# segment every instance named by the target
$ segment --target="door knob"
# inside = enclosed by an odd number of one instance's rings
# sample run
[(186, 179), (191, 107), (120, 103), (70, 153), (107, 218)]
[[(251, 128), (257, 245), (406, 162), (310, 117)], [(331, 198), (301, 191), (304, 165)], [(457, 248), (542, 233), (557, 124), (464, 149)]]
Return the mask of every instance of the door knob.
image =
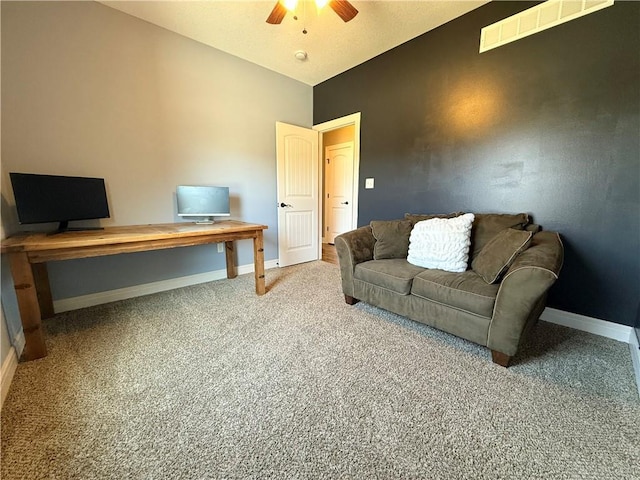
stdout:
[(348, 201), (344, 201), (346, 202), (341, 202), (341, 204), (346, 205), (350, 204), (349, 203)]
[(293, 206), (289, 204), (285, 204), (284, 202), (281, 202), (279, 206), (283, 208), (287, 207), (291, 207)]

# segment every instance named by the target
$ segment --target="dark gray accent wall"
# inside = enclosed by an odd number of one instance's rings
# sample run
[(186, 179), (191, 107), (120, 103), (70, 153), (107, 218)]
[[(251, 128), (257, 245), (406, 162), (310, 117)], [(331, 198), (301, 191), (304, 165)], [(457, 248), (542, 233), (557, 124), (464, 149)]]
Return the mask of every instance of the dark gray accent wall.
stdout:
[[(482, 54), (478, 53), (481, 28), (536, 4), (520, 2), (493, 2), (314, 87), (314, 124), (356, 112), (362, 112), (359, 206), (359, 223), (363, 225), (374, 219), (400, 218), (405, 212), (527, 212), (547, 230), (560, 231), (565, 247), (565, 263), (559, 280), (551, 290), (548, 306), (626, 325), (634, 325), (640, 292), (640, 2), (624, 2)], [(375, 177), (375, 189), (366, 191), (363, 187), (365, 177)]]

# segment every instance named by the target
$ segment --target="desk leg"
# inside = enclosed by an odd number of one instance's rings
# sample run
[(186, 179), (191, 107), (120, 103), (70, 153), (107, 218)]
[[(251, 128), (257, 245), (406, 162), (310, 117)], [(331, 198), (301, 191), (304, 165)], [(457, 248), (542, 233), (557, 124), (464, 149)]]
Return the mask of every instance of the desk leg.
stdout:
[(46, 263), (39, 263), (35, 264), (32, 264), (32, 269), (42, 319), (52, 318), (54, 315), (54, 309)]
[(265, 284), (264, 253), (264, 248), (263, 231), (258, 229), (255, 239), (254, 237), (254, 268), (256, 291), (257, 295), (262, 295), (266, 293)]
[(225, 244), (226, 266), (227, 268), (227, 278), (231, 279), (236, 278), (237, 274), (235, 266), (234, 243), (233, 241), (226, 241)]
[(42, 358), (47, 355), (47, 351), (42, 328), (40, 307), (32, 267), (25, 252), (19, 252), (10, 254), (10, 262), (11, 268), (25, 340), (25, 347), (21, 358), (26, 361)]

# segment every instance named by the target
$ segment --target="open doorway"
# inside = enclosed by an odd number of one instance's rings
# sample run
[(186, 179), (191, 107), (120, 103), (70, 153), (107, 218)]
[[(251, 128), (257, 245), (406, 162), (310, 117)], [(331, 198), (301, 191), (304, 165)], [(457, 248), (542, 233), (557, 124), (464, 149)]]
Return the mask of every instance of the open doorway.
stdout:
[(319, 145), (322, 162), (321, 185), (320, 246), (320, 258), (330, 255), (334, 238), (341, 233), (357, 228), (358, 214), (360, 139), (360, 112), (314, 126), (313, 128), (320, 133)]

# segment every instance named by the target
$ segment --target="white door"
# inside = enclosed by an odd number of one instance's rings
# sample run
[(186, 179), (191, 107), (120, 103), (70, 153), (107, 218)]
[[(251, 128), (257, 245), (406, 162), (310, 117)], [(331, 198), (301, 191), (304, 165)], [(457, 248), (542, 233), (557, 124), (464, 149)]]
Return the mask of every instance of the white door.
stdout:
[(281, 267), (319, 259), (319, 158), (318, 141), (319, 135), (317, 131), (283, 123), (276, 121), (278, 237), (279, 264)]
[[(353, 125), (353, 139), (349, 139), (353, 141), (353, 156), (352, 199), (349, 203), (352, 207), (351, 211), (352, 219), (348, 230), (352, 230), (358, 227), (358, 209), (359, 193), (358, 189), (359, 181), (360, 138), (361, 113), (358, 112), (353, 114), (316, 125), (313, 128), (321, 133), (321, 138), (328, 133), (334, 130)], [(326, 224), (321, 234), (325, 243), (327, 240)], [(323, 219), (326, 223), (326, 215), (323, 215)], [(326, 208), (323, 200), (322, 207)], [(326, 176), (322, 183), (326, 183)], [(322, 196), (326, 200), (326, 194)]]
[(353, 142), (345, 143), (326, 147), (325, 152), (325, 204), (325, 233), (324, 238), (327, 243), (333, 243), (336, 236), (352, 229), (353, 217), (353, 181), (354, 151)]

